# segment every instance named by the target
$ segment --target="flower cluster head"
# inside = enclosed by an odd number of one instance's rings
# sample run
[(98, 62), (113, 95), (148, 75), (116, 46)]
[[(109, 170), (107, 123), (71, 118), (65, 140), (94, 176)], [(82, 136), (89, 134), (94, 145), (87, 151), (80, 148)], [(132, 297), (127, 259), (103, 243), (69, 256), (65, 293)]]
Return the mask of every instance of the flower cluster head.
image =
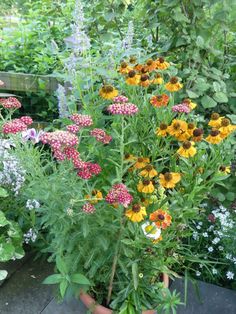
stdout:
[(191, 109), (190, 108), (187, 104), (183, 103), (182, 104), (178, 104), (173, 106), (172, 109), (173, 112), (182, 113), (186, 113), (186, 114), (190, 113)]
[(81, 164), (81, 169), (77, 172), (78, 176), (85, 180), (89, 179), (94, 175), (98, 175), (102, 170), (100, 166), (96, 163), (87, 162), (83, 162), (82, 166)]
[(40, 207), (40, 203), (36, 200), (34, 199), (30, 200), (31, 199), (27, 200), (26, 204), (26, 208), (30, 210), (35, 209), (41, 208)]
[(87, 203), (83, 205), (82, 210), (84, 213), (89, 214), (93, 214), (95, 212), (96, 208), (90, 203)]
[(21, 108), (22, 105), (21, 104), (18, 99), (17, 99), (14, 97), (10, 97), (5, 99), (0, 99), (0, 104), (6, 109), (17, 109)]
[(76, 146), (78, 143), (78, 139), (75, 135), (70, 133), (71, 132), (58, 130), (57, 131), (51, 132), (46, 132), (41, 136), (41, 140), (43, 143), (44, 144), (49, 144), (52, 148), (54, 150), (59, 150), (65, 147)]
[(78, 125), (74, 124), (70, 125), (69, 125), (66, 127), (67, 131), (72, 132), (70, 133), (77, 134), (79, 132), (80, 128)]
[(121, 95), (119, 96), (117, 96), (113, 98), (113, 101), (116, 103), (124, 103), (128, 102), (129, 99), (125, 96)]
[(103, 130), (98, 128), (93, 129), (90, 133), (90, 135), (94, 137), (97, 141), (102, 143), (104, 144), (108, 144), (112, 139), (112, 137), (110, 135), (106, 134), (107, 133)]
[(87, 127), (92, 125), (93, 123), (93, 121), (90, 115), (85, 115), (76, 113), (70, 116), (70, 120), (72, 120), (77, 126), (81, 128), (83, 127)]
[(36, 231), (34, 231), (31, 227), (25, 235), (24, 233), (24, 241), (27, 245), (31, 240), (31, 242), (35, 242), (37, 238), (37, 234), (38, 235)]
[(120, 183), (121, 184), (116, 184), (112, 186), (111, 190), (109, 192), (106, 197), (106, 201), (110, 204), (120, 204), (126, 207), (131, 203), (133, 199), (132, 195), (130, 195), (127, 188), (124, 184)]
[(33, 121), (32, 118), (31, 118), (27, 116), (24, 116), (19, 119), (14, 119), (10, 121), (3, 124), (3, 126), (2, 130), (4, 134), (14, 134), (25, 131), (27, 130), (27, 126), (31, 124), (32, 124)]
[(131, 103), (115, 103), (111, 105), (109, 105), (107, 110), (112, 114), (117, 115), (133, 115), (137, 113), (138, 111), (138, 107), (135, 105)]

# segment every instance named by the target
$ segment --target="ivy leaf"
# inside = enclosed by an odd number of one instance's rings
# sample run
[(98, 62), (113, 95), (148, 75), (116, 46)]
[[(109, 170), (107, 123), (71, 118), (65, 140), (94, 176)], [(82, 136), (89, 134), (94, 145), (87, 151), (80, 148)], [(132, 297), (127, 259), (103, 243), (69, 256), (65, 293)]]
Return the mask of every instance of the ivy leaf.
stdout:
[(228, 98), (226, 94), (222, 92), (216, 92), (213, 96), (214, 100), (215, 100), (220, 103), (226, 103), (228, 102)]
[(57, 284), (61, 282), (63, 278), (64, 277), (60, 274), (55, 274), (48, 276), (43, 282), (43, 284)]
[(206, 95), (207, 96), (202, 97), (201, 102), (204, 108), (212, 108), (216, 106), (217, 104), (214, 100), (214, 99)]

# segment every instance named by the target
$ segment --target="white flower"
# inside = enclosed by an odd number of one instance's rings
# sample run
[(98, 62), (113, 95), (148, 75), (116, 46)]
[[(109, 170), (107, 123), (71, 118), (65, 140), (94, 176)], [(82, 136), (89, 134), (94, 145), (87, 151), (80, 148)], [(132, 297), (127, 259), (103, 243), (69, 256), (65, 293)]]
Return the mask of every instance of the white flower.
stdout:
[(203, 268), (203, 264), (201, 264), (198, 266), (202, 269)]
[(197, 271), (196, 270), (196, 274), (195, 272), (196, 276), (198, 276), (198, 278), (201, 274), (201, 272)]
[(232, 280), (234, 277), (234, 273), (230, 271), (229, 270), (226, 274), (227, 279)]
[(146, 237), (154, 240), (158, 240), (160, 238), (161, 234), (161, 229), (157, 228), (157, 226), (153, 223), (146, 222), (142, 224), (141, 227)]
[(202, 228), (200, 227), (202, 226), (198, 225), (195, 227), (199, 230)]
[(202, 237), (206, 237), (204, 238), (208, 237), (208, 233), (206, 232), (205, 231), (202, 235), (204, 236)]
[(224, 247), (222, 246), (220, 246), (218, 247), (219, 251), (223, 251), (224, 249)]
[(225, 259), (231, 260), (232, 258), (232, 254), (228, 253), (227, 253), (225, 257), (227, 258)]
[(232, 261), (236, 266), (236, 257), (234, 257), (233, 256)]
[(213, 250), (215, 249), (211, 246), (212, 247), (208, 247), (208, 251), (211, 252), (215, 251)]
[(37, 238), (37, 232), (35, 232), (31, 227), (25, 235), (24, 233), (24, 241), (27, 245), (31, 240), (31, 242), (35, 242)]
[(68, 216), (72, 217), (74, 214), (74, 213), (73, 209), (69, 208), (68, 207), (66, 211)]
[(216, 237), (217, 238), (214, 238), (212, 242), (214, 244), (218, 244), (216, 243), (220, 242), (220, 238)]
[(26, 208), (30, 210), (35, 209), (36, 209), (40, 208), (40, 204), (37, 200), (33, 199), (34, 200), (27, 200), (26, 207)]
[(213, 268), (212, 270), (212, 274), (214, 274), (214, 275), (218, 273), (217, 269)]
[(192, 235), (194, 240), (198, 240), (199, 239), (198, 232), (194, 231)]

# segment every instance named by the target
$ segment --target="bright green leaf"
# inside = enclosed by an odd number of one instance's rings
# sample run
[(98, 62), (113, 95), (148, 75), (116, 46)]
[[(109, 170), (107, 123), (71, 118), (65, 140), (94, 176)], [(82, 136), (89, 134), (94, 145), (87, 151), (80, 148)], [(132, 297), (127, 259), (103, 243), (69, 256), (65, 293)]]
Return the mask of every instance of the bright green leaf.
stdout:
[(226, 94), (222, 92), (218, 92), (213, 95), (214, 100), (220, 103), (226, 103), (228, 102), (228, 98)]
[(74, 283), (85, 285), (90, 285), (90, 282), (84, 275), (80, 274), (73, 274), (71, 277), (71, 281)]
[(216, 106), (217, 104), (212, 98), (206, 95), (207, 96), (202, 97), (201, 102), (204, 108), (212, 108)]
[(48, 276), (43, 282), (43, 284), (57, 284), (61, 282), (63, 278), (64, 277), (60, 274), (55, 274)]

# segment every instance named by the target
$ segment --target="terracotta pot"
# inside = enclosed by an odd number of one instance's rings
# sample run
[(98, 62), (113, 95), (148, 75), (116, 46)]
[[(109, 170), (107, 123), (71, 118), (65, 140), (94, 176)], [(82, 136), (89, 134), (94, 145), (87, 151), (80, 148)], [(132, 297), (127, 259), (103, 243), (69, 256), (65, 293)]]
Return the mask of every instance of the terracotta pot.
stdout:
[[(95, 299), (94, 299), (88, 294), (81, 292), (80, 295), (80, 299), (85, 306), (92, 311), (93, 314), (112, 314), (113, 312), (113, 311), (107, 308), (96, 303)], [(163, 274), (163, 279), (164, 287), (167, 288), (169, 287), (169, 278), (167, 274)], [(141, 314), (154, 314), (157, 312), (154, 310), (146, 310), (141, 312), (143, 313)]]

